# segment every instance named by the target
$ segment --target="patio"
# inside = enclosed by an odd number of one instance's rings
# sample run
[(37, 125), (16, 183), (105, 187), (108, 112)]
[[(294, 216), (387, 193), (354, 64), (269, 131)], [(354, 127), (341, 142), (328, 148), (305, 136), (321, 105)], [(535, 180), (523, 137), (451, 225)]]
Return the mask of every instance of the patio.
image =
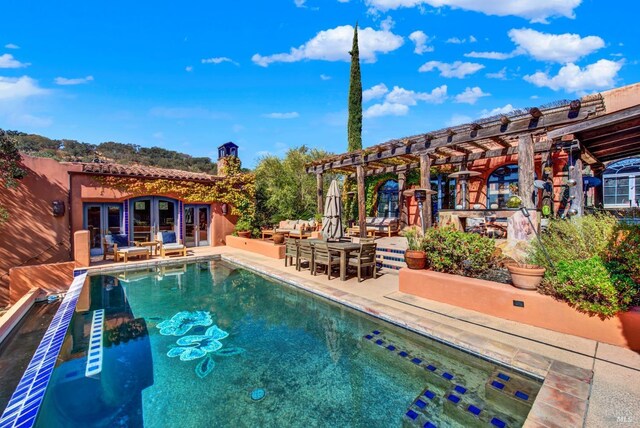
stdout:
[[(299, 272), (293, 267), (284, 268), (284, 262), (242, 250), (225, 247), (192, 248), (186, 258), (176, 257), (173, 261), (189, 261), (199, 257), (219, 255), (228, 260), (294, 284), (299, 287), (416, 331), (424, 333), (501, 361), (535, 372), (544, 372), (553, 364), (563, 367), (563, 363), (594, 371), (591, 390), (583, 386), (568, 393), (550, 387), (547, 404), (537, 402), (532, 411), (540, 419), (526, 426), (544, 426), (543, 412), (546, 406), (554, 406), (567, 418), (559, 425), (568, 427), (585, 408), (581, 400), (590, 398), (586, 405), (586, 427), (608, 426), (640, 420), (640, 409), (634, 405), (640, 398), (640, 392), (635, 386), (640, 384), (640, 355), (623, 348), (484, 315), (480, 313), (398, 292), (398, 276), (383, 269), (378, 279), (358, 283), (355, 277), (343, 282), (338, 280), (328, 281), (324, 275), (312, 276), (307, 272)], [(128, 262), (126, 267), (154, 265), (158, 260)], [(100, 270), (125, 264), (97, 263), (90, 268)], [(559, 383), (556, 388), (565, 389), (567, 380), (560, 376)]]

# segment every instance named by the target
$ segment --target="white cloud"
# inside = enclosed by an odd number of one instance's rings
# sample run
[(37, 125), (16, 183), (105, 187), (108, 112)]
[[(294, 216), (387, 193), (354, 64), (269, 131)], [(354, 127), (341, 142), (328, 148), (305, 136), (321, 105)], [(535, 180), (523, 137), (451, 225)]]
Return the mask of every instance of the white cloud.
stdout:
[(321, 74), (320, 77), (321, 80), (326, 81), (331, 79), (331, 76), (323, 74)]
[(90, 75), (83, 78), (70, 78), (58, 77), (54, 79), (55, 83), (58, 85), (74, 85), (85, 84), (89, 82), (94, 80), (93, 76)]
[(544, 33), (531, 29), (512, 29), (508, 34), (512, 41), (518, 46), (517, 51), (525, 53), (537, 60), (564, 63), (574, 62), (583, 57), (602, 48), (605, 44), (602, 38), (595, 36), (591, 36), (581, 37), (580, 35), (568, 33), (562, 34), (554, 34)]
[(0, 55), (0, 68), (21, 68), (26, 67), (30, 65), (29, 63), (23, 63), (17, 60), (10, 54), (2, 54), (4, 55)]
[(507, 104), (507, 105), (489, 110), (485, 109), (480, 112), (480, 116), (483, 117), (491, 117), (493, 116), (507, 114), (512, 112), (517, 109), (515, 109), (512, 104)]
[(38, 86), (37, 81), (27, 76), (23, 76), (18, 78), (6, 77), (0, 76), (0, 100), (9, 100), (22, 99), (34, 96), (47, 94), (49, 91)]
[(414, 53), (421, 55), (427, 52), (434, 52), (434, 47), (426, 44), (432, 40), (422, 31), (418, 30), (419, 31), (415, 31), (409, 35), (409, 38), (415, 45)]
[(193, 70), (193, 66), (186, 66), (185, 69), (185, 71), (190, 72), (194, 71)]
[(469, 43), (475, 43), (477, 42), (477, 38), (472, 35), (469, 38)]
[(477, 86), (472, 88), (471, 87), (467, 87), (464, 92), (459, 94), (454, 97), (455, 102), (460, 103), (464, 103), (472, 105), (476, 103), (478, 99), (489, 96), (492, 94), (483, 92), (480, 87)]
[(387, 87), (383, 82), (379, 84), (374, 86), (368, 89), (363, 91), (362, 96), (363, 102), (367, 102), (371, 100), (380, 98), (387, 94), (389, 91)]
[(508, 68), (504, 67), (502, 69), (495, 73), (488, 73), (487, 72), (486, 77), (493, 79), (506, 80), (507, 76), (507, 69)]
[(459, 78), (461, 79), (478, 71), (484, 68), (484, 65), (476, 63), (456, 61), (450, 64), (437, 61), (430, 61), (419, 67), (419, 72), (428, 72), (438, 68), (441, 76), (449, 78)]
[(410, 108), (404, 104), (390, 103), (386, 101), (380, 104), (375, 104), (369, 107), (363, 114), (363, 118), (371, 118), (385, 116), (402, 116), (407, 114)]
[(457, 37), (453, 37), (448, 39), (447, 39), (445, 43), (454, 44), (462, 44), (466, 43), (466, 39), (461, 39)]
[(275, 112), (273, 113), (263, 114), (262, 116), (266, 118), (275, 119), (292, 119), (297, 118), (300, 116), (298, 112), (284, 112), (286, 113), (279, 112)]
[[(447, 96), (447, 86), (443, 85), (435, 88), (430, 92), (417, 92), (399, 87), (395, 85), (391, 92), (387, 93), (383, 102), (370, 106), (363, 114), (364, 118), (369, 118), (385, 116), (399, 116), (406, 115), (409, 111), (409, 106), (415, 106), (420, 101), (435, 104), (440, 104), (446, 100)], [(386, 89), (385, 85), (381, 84), (376, 86), (382, 86)]]
[(18, 45), (11, 43), (9, 43), (4, 46), (7, 49), (19, 49), (20, 47)]
[(559, 17), (575, 18), (574, 10), (581, 4), (582, 0), (502, 0), (498, 1), (474, 0), (364, 0), (371, 10), (384, 12), (404, 7), (406, 8), (430, 6), (436, 8), (448, 6), (452, 8), (480, 12), (488, 15), (505, 16), (518, 16), (534, 22), (545, 23), (548, 18)]
[(300, 8), (305, 7), (306, 0), (294, 0), (296, 7)]
[[(296, 48), (291, 48), (288, 53), (281, 53), (265, 56), (258, 54), (253, 55), (252, 61), (258, 65), (265, 67), (272, 63), (281, 62), (295, 62), (305, 60), (350, 61), (349, 51), (351, 50), (354, 28), (348, 25), (322, 31), (304, 44)], [(378, 54), (391, 52), (403, 45), (404, 39), (400, 36), (396, 35), (389, 31), (377, 30), (369, 27), (358, 30), (360, 57), (362, 61), (372, 63), (376, 61)]]
[(202, 65), (203, 64), (220, 64), (226, 62), (227, 62), (231, 63), (235, 65), (240, 65), (237, 62), (227, 57), (213, 57), (211, 58), (206, 58), (201, 60)]
[(616, 62), (604, 59), (602, 59), (594, 63), (582, 68), (572, 63), (567, 64), (560, 69), (557, 75), (551, 76), (546, 72), (537, 72), (531, 75), (524, 76), (525, 80), (539, 87), (547, 87), (555, 91), (562, 90), (571, 93), (583, 94), (591, 91), (598, 90), (608, 89), (615, 86), (617, 75), (623, 64), (622, 62)]
[(459, 114), (455, 113), (445, 124), (446, 126), (451, 127), (468, 123), (472, 122), (472, 118), (466, 115)]
[(381, 30), (389, 32), (395, 25), (395, 22), (391, 16), (389, 16), (380, 22), (380, 26)]
[(517, 55), (517, 52), (505, 53), (492, 51), (486, 52), (480, 52), (472, 51), (472, 52), (464, 54), (465, 57), (474, 58), (486, 59), (503, 60), (507, 59), (512, 58)]

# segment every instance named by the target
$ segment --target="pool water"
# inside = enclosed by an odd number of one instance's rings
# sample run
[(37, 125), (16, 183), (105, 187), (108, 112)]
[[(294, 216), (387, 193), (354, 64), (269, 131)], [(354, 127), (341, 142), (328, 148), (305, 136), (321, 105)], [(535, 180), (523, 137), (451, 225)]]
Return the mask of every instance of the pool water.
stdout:
[(35, 425), (44, 427), (133, 426), (159, 427), (264, 426), (381, 426), (521, 426), (540, 386), (539, 382), (437, 342), (222, 261), (212, 261), (90, 277), (81, 294)]

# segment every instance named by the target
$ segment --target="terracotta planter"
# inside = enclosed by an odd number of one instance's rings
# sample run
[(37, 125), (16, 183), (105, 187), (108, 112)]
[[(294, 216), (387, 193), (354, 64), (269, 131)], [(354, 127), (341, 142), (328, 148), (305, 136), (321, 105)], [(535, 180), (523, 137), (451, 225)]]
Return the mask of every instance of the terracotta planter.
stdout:
[(237, 231), (238, 237), (245, 238), (251, 238), (251, 231)]
[(536, 290), (543, 278), (546, 269), (535, 265), (522, 265), (512, 264), (506, 266), (511, 275), (513, 285), (517, 288), (528, 290)]
[(406, 250), (405, 255), (405, 261), (409, 269), (425, 269), (426, 265), (426, 254), (424, 251), (412, 250)]
[(279, 233), (275, 233), (273, 236), (273, 240), (274, 244), (283, 244), (285, 239), (284, 234)]

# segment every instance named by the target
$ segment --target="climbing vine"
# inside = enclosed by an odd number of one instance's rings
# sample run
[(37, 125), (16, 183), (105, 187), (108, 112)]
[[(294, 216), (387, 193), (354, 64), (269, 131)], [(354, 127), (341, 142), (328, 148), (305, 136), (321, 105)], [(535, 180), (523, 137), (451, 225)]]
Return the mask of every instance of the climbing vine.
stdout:
[(95, 176), (96, 181), (100, 182), (103, 186), (119, 190), (135, 197), (153, 194), (171, 196), (189, 203), (211, 203), (215, 202), (226, 203), (231, 206), (231, 214), (252, 219), (255, 214), (255, 176), (250, 173), (236, 173), (236, 174), (220, 177), (214, 181), (205, 183), (182, 180), (156, 179), (145, 179), (117, 176)]

